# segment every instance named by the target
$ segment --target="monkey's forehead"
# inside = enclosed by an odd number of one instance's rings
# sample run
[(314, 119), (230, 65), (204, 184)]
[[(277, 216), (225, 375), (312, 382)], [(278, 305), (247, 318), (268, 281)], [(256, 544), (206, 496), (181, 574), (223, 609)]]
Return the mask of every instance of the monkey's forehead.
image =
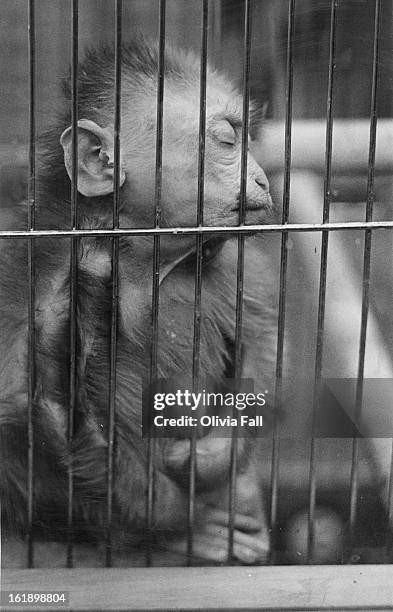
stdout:
[[(163, 115), (164, 125), (180, 130), (192, 128), (197, 136), (199, 126), (201, 97), (199, 77), (192, 73), (187, 77), (181, 78), (178, 74), (175, 79), (169, 75), (165, 82), (163, 100)], [(208, 70), (206, 85), (206, 126), (218, 119), (225, 119), (234, 125), (241, 125), (243, 120), (243, 99), (241, 94), (231, 81), (215, 70)], [(147, 129), (149, 133), (155, 132), (157, 112), (157, 81), (152, 79), (144, 83), (131, 82), (126, 80), (122, 92), (122, 111), (124, 117), (129, 119), (130, 130), (134, 133), (138, 131), (138, 127)]]
[[(206, 87), (206, 116), (207, 120), (218, 117), (225, 118), (234, 123), (242, 123), (242, 114), (243, 102), (241, 94), (234, 88), (228, 87), (224, 89), (217, 86), (217, 83), (208, 81)], [(181, 88), (168, 85), (164, 97), (164, 113), (170, 118), (177, 120), (181, 118), (195, 122), (199, 122), (201, 98), (200, 91), (198, 86), (188, 84)]]

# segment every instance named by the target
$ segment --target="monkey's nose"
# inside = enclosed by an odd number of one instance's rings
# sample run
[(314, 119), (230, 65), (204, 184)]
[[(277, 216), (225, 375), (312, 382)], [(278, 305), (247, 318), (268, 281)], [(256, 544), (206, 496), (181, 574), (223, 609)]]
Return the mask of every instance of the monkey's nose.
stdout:
[(255, 178), (255, 183), (256, 181), (257, 185), (261, 187), (263, 191), (268, 192), (269, 192), (270, 187), (269, 184), (267, 177), (263, 174), (264, 175), (260, 175)]

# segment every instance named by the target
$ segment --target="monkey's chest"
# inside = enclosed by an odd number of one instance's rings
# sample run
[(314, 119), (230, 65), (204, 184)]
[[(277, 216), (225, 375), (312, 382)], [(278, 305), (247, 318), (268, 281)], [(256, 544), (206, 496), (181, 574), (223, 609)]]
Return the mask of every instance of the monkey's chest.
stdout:
[(194, 349), (199, 350), (199, 361), (200, 375), (219, 379), (227, 376), (231, 361), (235, 331), (236, 311), (235, 306), (236, 295), (233, 282), (223, 274), (219, 280), (216, 275), (210, 274), (203, 275), (200, 304), (195, 315), (195, 277), (184, 270), (178, 270), (162, 284), (160, 296), (159, 327), (159, 346), (158, 351), (160, 375), (166, 377), (179, 375), (192, 376)]

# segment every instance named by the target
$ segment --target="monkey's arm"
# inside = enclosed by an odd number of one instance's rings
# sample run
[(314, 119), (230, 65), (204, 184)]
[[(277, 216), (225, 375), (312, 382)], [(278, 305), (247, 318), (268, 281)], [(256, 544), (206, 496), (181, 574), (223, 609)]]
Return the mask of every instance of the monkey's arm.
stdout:
[[(257, 449), (253, 446), (247, 462), (242, 465), (236, 477), (236, 501), (233, 519), (233, 558), (242, 563), (249, 564), (266, 563), (270, 548), (270, 540), (263, 501), (263, 496), (260, 485), (260, 467), (256, 453)], [(193, 556), (217, 562), (226, 562), (228, 558), (228, 546), (230, 531), (230, 514), (229, 510), (230, 490), (228, 477), (229, 473), (229, 461), (225, 470), (227, 478), (216, 484), (216, 488), (197, 495), (197, 519), (194, 525), (193, 536)], [(166, 547), (171, 551), (185, 554), (187, 550), (187, 537), (183, 536), (166, 542)], [(219, 440), (208, 437), (209, 450), (213, 456), (214, 444)]]

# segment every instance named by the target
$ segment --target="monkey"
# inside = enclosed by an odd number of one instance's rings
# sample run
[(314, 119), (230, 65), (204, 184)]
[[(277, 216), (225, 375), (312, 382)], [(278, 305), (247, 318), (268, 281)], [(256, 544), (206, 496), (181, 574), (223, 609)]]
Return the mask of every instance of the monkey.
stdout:
[(22, 160), (13, 164), (5, 164), (0, 167), (0, 193), (3, 207), (5, 202), (9, 208), (13, 204), (17, 204), (27, 198), (28, 192), (27, 180), (28, 172), (28, 167)]
[[(34, 434), (34, 524), (49, 537), (65, 531), (67, 500), (67, 468), (71, 463), (74, 482), (74, 528), (99, 539), (104, 530), (107, 476), (110, 339), (112, 296), (112, 240), (104, 236), (77, 238), (76, 400), (72, 446), (68, 442), (68, 413), (70, 402), (70, 238), (48, 236), (34, 239), (35, 386), (33, 412)], [(120, 542), (138, 543), (146, 534), (146, 508), (148, 441), (141, 436), (142, 395), (150, 370), (153, 246), (151, 235), (119, 236), (119, 276), (114, 467), (114, 520)], [(2, 344), (9, 348), (0, 355), (0, 424), (1, 446), (0, 488), (4, 523), (18, 533), (26, 533), (28, 324), (27, 240), (1, 240), (0, 325)], [(121, 228), (154, 227), (157, 72), (159, 59), (156, 45), (137, 38), (121, 49), (121, 120), (119, 177), (120, 197), (119, 216)], [(88, 51), (78, 70), (77, 154), (78, 227), (82, 229), (111, 229), (114, 180), (114, 50), (106, 46)], [(199, 105), (199, 61), (191, 54), (168, 47), (165, 52), (161, 197), (161, 227), (195, 227), (198, 183)], [(242, 127), (242, 95), (227, 78), (209, 65), (207, 78), (204, 189), (204, 225), (235, 227), (239, 221)], [(158, 377), (177, 380), (192, 373), (196, 236), (164, 234), (160, 238), (158, 338)], [(204, 235), (200, 327), (200, 377), (221, 384), (233, 370), (235, 333), (238, 237)], [(253, 378), (260, 389), (271, 389), (274, 381), (277, 305), (274, 279), (278, 272), (266, 239), (252, 234), (245, 239), (241, 378)], [(230, 514), (228, 508), (231, 440), (206, 434), (196, 440), (196, 493), (193, 555), (209, 561), (222, 562), (227, 560)], [(36, 229), (68, 229), (70, 225), (70, 192), (73, 169), (70, 84), (64, 84), (65, 111), (43, 137), (36, 184), (35, 225)], [(179, 433), (178, 438), (157, 438), (154, 456), (155, 482), (153, 529), (160, 547), (185, 552), (188, 500), (186, 477), (191, 442)], [(239, 438), (233, 554), (238, 563), (264, 563), (270, 550), (255, 438)], [(273, 207), (266, 175), (248, 151), (245, 214), (245, 225), (270, 223)], [(27, 216), (27, 201), (1, 200), (1, 229), (23, 229)]]

